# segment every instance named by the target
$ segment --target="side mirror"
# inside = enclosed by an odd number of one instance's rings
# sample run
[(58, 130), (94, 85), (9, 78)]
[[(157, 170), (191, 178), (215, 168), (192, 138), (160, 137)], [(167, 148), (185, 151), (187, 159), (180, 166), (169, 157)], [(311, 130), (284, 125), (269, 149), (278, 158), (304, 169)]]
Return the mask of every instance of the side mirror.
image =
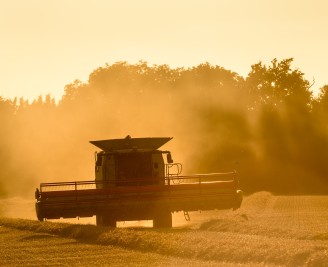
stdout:
[(169, 154), (168, 152), (167, 157), (167, 163), (172, 164), (173, 162), (173, 160), (170, 152)]

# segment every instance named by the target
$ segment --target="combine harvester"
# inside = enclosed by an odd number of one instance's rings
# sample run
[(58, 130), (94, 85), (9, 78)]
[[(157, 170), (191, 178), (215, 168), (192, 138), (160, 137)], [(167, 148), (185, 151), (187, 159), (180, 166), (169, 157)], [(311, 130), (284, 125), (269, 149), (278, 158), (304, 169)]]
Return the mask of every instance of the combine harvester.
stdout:
[[(36, 202), (36, 212), (38, 220), (96, 216), (97, 225), (116, 227), (116, 221), (153, 220), (153, 226), (158, 228), (163, 227), (172, 228), (172, 212), (183, 211), (186, 219), (190, 220), (188, 211), (223, 209), (238, 209), (242, 201), (242, 191), (238, 189), (238, 183), (236, 172), (224, 173), (201, 174), (188, 176), (181, 176), (182, 165), (178, 163), (173, 163), (171, 152), (158, 150), (163, 145), (172, 139), (167, 137), (161, 138), (132, 138), (128, 136), (123, 139), (92, 141), (90, 142), (102, 150), (96, 153), (95, 166), (95, 180), (91, 181), (62, 182), (50, 183), (41, 183), (35, 194)], [(164, 160), (166, 154), (166, 163)]]

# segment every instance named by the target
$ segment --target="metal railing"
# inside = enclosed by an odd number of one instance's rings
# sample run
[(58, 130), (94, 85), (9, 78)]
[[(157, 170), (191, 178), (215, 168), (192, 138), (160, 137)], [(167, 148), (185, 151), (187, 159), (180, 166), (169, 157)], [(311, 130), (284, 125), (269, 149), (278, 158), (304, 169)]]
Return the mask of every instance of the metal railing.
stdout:
[(172, 176), (166, 177), (166, 184), (169, 185), (173, 184), (198, 183), (206, 183), (210, 182), (227, 181), (232, 180), (237, 181), (237, 172), (235, 171), (233, 172), (219, 173), (199, 174), (184, 176), (179, 176), (181, 175), (176, 176)]
[(168, 177), (173, 176), (177, 176), (181, 175), (182, 171), (182, 164), (180, 163), (174, 163), (170, 164), (165, 164), (165, 176)]
[(237, 172), (233, 172), (221, 173), (199, 174), (184, 176), (177, 174), (171, 174), (167, 176), (158, 178), (151, 177), (150, 179), (141, 179), (122, 181), (107, 181), (99, 180), (81, 181), (65, 182), (43, 183), (40, 184), (40, 193), (44, 192), (59, 191), (68, 191), (85, 190), (92, 189), (107, 188), (110, 186), (128, 186), (157, 185), (164, 184), (168, 186), (178, 184), (190, 184), (188, 183), (197, 184), (214, 182), (225, 181), (237, 181)]
[(63, 182), (43, 183), (40, 184), (40, 192), (61, 191), (79, 190), (90, 189), (96, 189), (98, 183), (103, 183), (102, 181), (100, 182), (93, 180), (89, 180), (91, 181), (83, 181)]

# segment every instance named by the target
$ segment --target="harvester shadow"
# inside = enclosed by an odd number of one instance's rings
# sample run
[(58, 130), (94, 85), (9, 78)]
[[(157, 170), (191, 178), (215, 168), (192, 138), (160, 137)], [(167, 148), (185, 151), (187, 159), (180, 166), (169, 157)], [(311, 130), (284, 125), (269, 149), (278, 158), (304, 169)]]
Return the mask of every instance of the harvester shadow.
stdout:
[[(175, 234), (191, 232), (195, 232), (198, 230), (191, 229), (186, 227), (172, 228), (168, 229), (164, 228), (157, 228), (138, 227), (116, 228), (103, 226), (87, 225), (73, 225), (68, 225), (61, 229), (61, 231), (56, 235), (66, 238), (71, 238), (77, 241), (82, 243), (102, 245), (112, 245), (122, 247), (127, 246), (112, 241), (116, 238), (121, 235), (131, 235), (135, 234), (137, 238), (139, 236), (144, 236), (148, 234), (160, 234), (158, 235), (167, 234)], [(131, 240), (132, 244), (135, 241)]]
[(57, 236), (49, 234), (32, 234), (32, 235), (21, 238), (20, 241), (32, 241), (37, 240), (35, 241), (39, 240), (58, 238)]

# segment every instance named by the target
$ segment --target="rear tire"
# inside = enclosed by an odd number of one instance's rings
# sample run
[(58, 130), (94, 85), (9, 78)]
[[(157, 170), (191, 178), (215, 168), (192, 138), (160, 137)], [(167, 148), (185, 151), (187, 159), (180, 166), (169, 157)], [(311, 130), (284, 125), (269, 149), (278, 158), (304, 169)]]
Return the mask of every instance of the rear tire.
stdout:
[(172, 215), (170, 211), (162, 211), (158, 213), (157, 213), (154, 218), (153, 221), (153, 227), (156, 228), (172, 228)]
[(235, 206), (234, 204), (233, 210), (236, 210), (240, 208), (243, 198), (243, 192), (241, 190), (237, 190), (235, 200)]
[(41, 206), (40, 202), (38, 202), (35, 204), (36, 214), (39, 221), (44, 221), (43, 214), (42, 216)]

